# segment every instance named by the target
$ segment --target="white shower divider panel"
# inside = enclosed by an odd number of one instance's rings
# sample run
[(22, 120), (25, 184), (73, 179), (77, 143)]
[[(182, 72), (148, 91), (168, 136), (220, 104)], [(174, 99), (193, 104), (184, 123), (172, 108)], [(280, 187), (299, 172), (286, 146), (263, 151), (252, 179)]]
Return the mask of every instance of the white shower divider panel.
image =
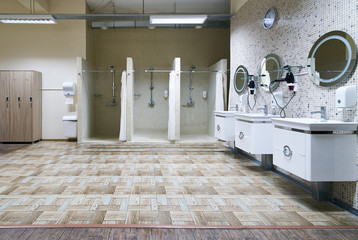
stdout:
[(127, 134), (126, 125), (126, 117), (127, 93), (127, 75), (126, 71), (124, 71), (122, 72), (121, 85), (121, 110), (120, 125), (120, 129), (119, 140), (121, 141), (125, 141), (127, 140), (126, 136)]
[(173, 141), (177, 140), (176, 139), (176, 135), (175, 131), (176, 127), (176, 121), (175, 123), (176, 117), (175, 105), (176, 95), (176, 73), (175, 71), (171, 71), (169, 75), (169, 109), (168, 128), (168, 140)]
[(133, 92), (134, 88), (134, 71), (133, 60), (130, 56), (127, 59), (127, 67), (126, 65), (127, 71), (127, 94), (126, 115), (126, 135), (127, 141), (131, 141), (133, 136), (134, 128), (133, 120), (134, 120), (133, 116), (134, 96)]

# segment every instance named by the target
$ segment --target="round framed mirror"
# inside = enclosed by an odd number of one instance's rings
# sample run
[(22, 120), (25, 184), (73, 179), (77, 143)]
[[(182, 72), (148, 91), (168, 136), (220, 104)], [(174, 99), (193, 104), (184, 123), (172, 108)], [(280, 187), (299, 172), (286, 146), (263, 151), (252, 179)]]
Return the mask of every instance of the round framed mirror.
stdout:
[(239, 94), (245, 91), (245, 90), (247, 86), (248, 76), (248, 72), (246, 68), (244, 66), (240, 65), (236, 70), (234, 76), (234, 87), (237, 93)]
[(272, 83), (271, 85), (271, 82), (282, 77), (282, 67), (280, 59), (276, 54), (268, 54), (263, 60), (260, 66), (260, 73), (259, 71), (260, 77), (260, 82), (262, 87), (265, 91), (269, 91), (269, 86), (271, 89), (271, 91), (273, 91), (278, 87), (278, 83)]
[(337, 84), (346, 79), (353, 69), (357, 58), (356, 46), (352, 38), (347, 33), (340, 31), (333, 31), (325, 34), (317, 40), (311, 49), (308, 58), (308, 73), (312, 81), (319, 86), (331, 86)]

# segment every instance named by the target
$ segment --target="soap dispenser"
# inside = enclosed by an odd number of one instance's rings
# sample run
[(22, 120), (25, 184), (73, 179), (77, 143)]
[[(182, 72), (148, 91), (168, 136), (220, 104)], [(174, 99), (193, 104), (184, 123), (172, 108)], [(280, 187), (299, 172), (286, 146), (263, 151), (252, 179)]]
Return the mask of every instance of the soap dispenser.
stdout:
[(336, 90), (336, 106), (339, 110), (346, 109), (352, 109), (356, 104), (357, 99), (357, 95), (356, 86), (344, 86), (346, 87), (341, 87)]

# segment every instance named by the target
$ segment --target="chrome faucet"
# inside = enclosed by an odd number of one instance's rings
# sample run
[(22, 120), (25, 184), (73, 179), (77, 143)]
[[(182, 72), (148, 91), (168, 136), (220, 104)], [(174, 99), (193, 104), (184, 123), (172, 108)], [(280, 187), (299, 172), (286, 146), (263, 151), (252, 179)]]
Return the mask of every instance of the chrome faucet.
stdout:
[(239, 111), (238, 104), (235, 105), (235, 110), (238, 112)]
[(327, 121), (326, 118), (326, 107), (324, 106), (320, 106), (320, 111), (315, 111), (311, 112), (311, 115), (316, 113), (320, 113), (321, 115), (321, 122), (325, 122)]
[(257, 110), (264, 110), (264, 115), (267, 116), (268, 114), (268, 105), (264, 105), (264, 107), (262, 108), (257, 108)]

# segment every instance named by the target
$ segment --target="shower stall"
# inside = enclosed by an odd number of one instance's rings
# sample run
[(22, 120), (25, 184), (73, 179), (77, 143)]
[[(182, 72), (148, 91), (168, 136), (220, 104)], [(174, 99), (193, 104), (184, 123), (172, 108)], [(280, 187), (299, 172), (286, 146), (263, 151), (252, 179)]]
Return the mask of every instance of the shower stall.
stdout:
[(118, 90), (120, 89), (119, 72), (118, 67), (112, 66), (97, 68), (94, 67), (84, 59), (80, 59), (78, 64), (79, 64), (80, 73), (78, 79), (82, 87), (80, 92), (82, 100), (81, 105), (82, 113), (79, 118), (79, 141), (96, 141), (100, 140), (113, 141), (118, 141), (118, 137), (120, 125), (120, 93)]
[(209, 67), (200, 67), (193, 64), (189, 67), (183, 67), (181, 73), (181, 99), (180, 122), (180, 137), (181, 141), (187, 141), (210, 142), (215, 141), (214, 136), (214, 119), (216, 84), (216, 73), (222, 74), (224, 80), (226, 74), (227, 62), (225, 58)]
[[(132, 57), (127, 59), (126, 72), (122, 73), (118, 67), (111, 66), (100, 69), (94, 69), (84, 59), (80, 59), (78, 83), (81, 87), (79, 91), (79, 99), (83, 99), (79, 108), (79, 141), (112, 141), (119, 142), (120, 131), (124, 130), (126, 134), (123, 141), (140, 142), (156, 142), (181, 141), (208, 142), (214, 141), (214, 116), (216, 84), (217, 74), (221, 72), (224, 80), (227, 66), (226, 60), (222, 60), (207, 68), (191, 65), (181, 68), (180, 58), (175, 58), (172, 67), (163, 67), (149, 66), (145, 68), (134, 68)], [(121, 80), (125, 80), (126, 103), (122, 106)], [(125, 127), (121, 130), (121, 118)]]
[(159, 71), (155, 66), (143, 69), (138, 69), (134, 71), (133, 105), (133, 141), (141, 142), (144, 141), (167, 141), (168, 125), (168, 100), (163, 93), (169, 89), (168, 73)]

